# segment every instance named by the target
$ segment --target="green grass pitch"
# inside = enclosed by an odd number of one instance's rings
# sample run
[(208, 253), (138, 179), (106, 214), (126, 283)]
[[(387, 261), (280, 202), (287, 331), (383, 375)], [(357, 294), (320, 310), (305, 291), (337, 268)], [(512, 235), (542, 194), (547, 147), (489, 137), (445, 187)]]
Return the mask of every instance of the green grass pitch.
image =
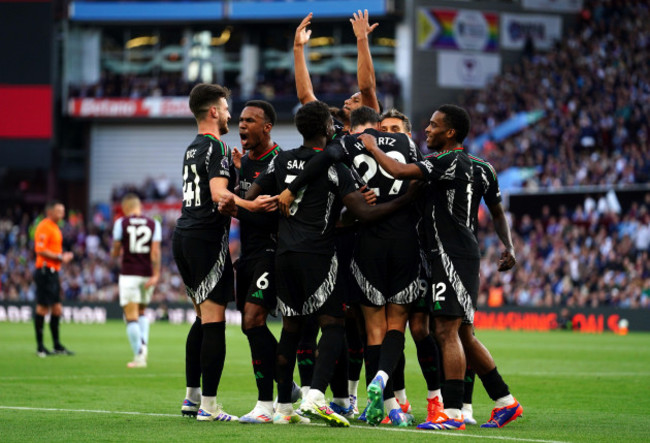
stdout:
[[(180, 417), (180, 406), (184, 396), (184, 344), (189, 325), (151, 324), (149, 367), (145, 369), (127, 369), (125, 365), (131, 356), (123, 322), (111, 321), (104, 325), (63, 324), (62, 341), (78, 354), (72, 357), (58, 356), (43, 359), (36, 357), (32, 324), (0, 323), (0, 442), (23, 441), (202, 441), (206, 439), (244, 441), (392, 441), (439, 440), (562, 442), (625, 442), (650, 440), (650, 334), (637, 333), (621, 336), (610, 334), (595, 335), (561, 332), (544, 333), (495, 331), (477, 331), (477, 335), (491, 351), (504, 378), (524, 408), (524, 416), (502, 429), (483, 429), (470, 425), (466, 431), (419, 431), (414, 428), (400, 430), (385, 426), (374, 428), (355, 421), (350, 429), (325, 427), (321, 424), (285, 426), (198, 422)], [(227, 359), (217, 398), (228, 412), (238, 415), (247, 414), (257, 399), (247, 340), (237, 326), (227, 326)], [(418, 366), (412, 341), (407, 335), (406, 387), (417, 423), (426, 417), (426, 388)], [(474, 400), (475, 417), (481, 423), (489, 417), (492, 403), (477, 379)], [(365, 405), (365, 392), (360, 388), (360, 403)], [(277, 323), (271, 326), (277, 337), (280, 328)], [(46, 327), (46, 344), (50, 344), (49, 331)]]

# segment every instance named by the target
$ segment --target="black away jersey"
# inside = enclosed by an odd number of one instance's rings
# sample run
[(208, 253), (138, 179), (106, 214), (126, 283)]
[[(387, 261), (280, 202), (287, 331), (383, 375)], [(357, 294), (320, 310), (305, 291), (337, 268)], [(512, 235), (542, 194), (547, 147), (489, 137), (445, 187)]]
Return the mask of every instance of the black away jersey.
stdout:
[(194, 140), (185, 151), (183, 162), (183, 199), (181, 215), (177, 222), (176, 227), (183, 235), (209, 239), (222, 239), (224, 229), (228, 230), (230, 223), (230, 217), (220, 214), (217, 209), (217, 205), (212, 201), (209, 183), (212, 178), (223, 177), (229, 179), (228, 189), (233, 192), (236, 175), (232, 160), (232, 154), (230, 148), (215, 136), (211, 134), (198, 134)]
[[(359, 134), (343, 136), (340, 140), (345, 149), (348, 158), (346, 162), (354, 168), (363, 183), (373, 190), (377, 196), (377, 203), (383, 203), (388, 202), (406, 193), (409, 185), (409, 180), (398, 180), (393, 177), (381, 167), (370, 153), (365, 148), (362, 142), (358, 140)], [(376, 222), (366, 225), (365, 229), (377, 236), (384, 238), (392, 238), (414, 234), (417, 218), (414, 208), (410, 205)], [(390, 157), (402, 163), (413, 163), (419, 160), (417, 146), (406, 134), (381, 132), (374, 129), (367, 129), (363, 132), (372, 135), (376, 138), (378, 147)]]
[(483, 199), (488, 207), (499, 204), (502, 200), (496, 172), (490, 163), (478, 157), (468, 154), (469, 157), (473, 164), (474, 175), (473, 188), (473, 195), (471, 209), (471, 227), (475, 235), (478, 236), (478, 213), (481, 199)]
[[(333, 235), (335, 223), (341, 210), (343, 197), (357, 189), (349, 169), (341, 164), (335, 164), (328, 169), (326, 173), (319, 174), (312, 183), (299, 190), (290, 209), (291, 217), (279, 217), (277, 254), (289, 251), (331, 255), (335, 249)], [(311, 148), (302, 146), (294, 150), (280, 152), (271, 162), (266, 170), (256, 181), (264, 194), (279, 194), (304, 169), (305, 165), (317, 152)]]
[(423, 173), (425, 178), (429, 183), (425, 197), (423, 219), (423, 226), (427, 253), (435, 255), (446, 254), (452, 257), (480, 258), (478, 243), (471, 229), (471, 208), (473, 196), (473, 169), (472, 162), (466, 153), (460, 147), (450, 151), (432, 154), (421, 161), (416, 163)]
[[(277, 211), (270, 213), (252, 213), (242, 208), (238, 208), (238, 216), (240, 223), (241, 259), (247, 259), (256, 257), (265, 252), (275, 251), (276, 245), (277, 224), (278, 216)], [(255, 180), (266, 170), (271, 161), (282, 149), (274, 142), (274, 146), (257, 158), (251, 159), (247, 153), (241, 158), (241, 168), (239, 172), (239, 196), (244, 199), (247, 191)]]

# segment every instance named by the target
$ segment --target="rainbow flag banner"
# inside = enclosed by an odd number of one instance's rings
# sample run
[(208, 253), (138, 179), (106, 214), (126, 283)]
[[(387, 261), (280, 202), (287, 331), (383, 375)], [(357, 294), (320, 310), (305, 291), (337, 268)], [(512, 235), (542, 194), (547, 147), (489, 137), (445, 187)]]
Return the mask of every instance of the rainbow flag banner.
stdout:
[(417, 12), (417, 30), (418, 48), (426, 49), (467, 50), (493, 52), (498, 50), (499, 34), (499, 14), (475, 10), (451, 9), (419, 8)]

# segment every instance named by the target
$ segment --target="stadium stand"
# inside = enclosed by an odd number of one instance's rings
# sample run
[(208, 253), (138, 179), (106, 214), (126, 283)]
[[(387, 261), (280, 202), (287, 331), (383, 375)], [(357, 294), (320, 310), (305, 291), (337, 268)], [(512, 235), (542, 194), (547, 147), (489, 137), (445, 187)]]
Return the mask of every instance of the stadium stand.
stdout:
[(521, 63), (504, 67), (504, 73), (495, 78), (487, 88), (466, 93), (460, 102), (470, 113), (472, 120), (471, 139), (489, 131), (520, 112), (544, 111), (546, 115), (539, 123), (501, 142), (487, 141), (478, 152), (500, 172), (513, 166), (535, 168), (536, 173), (523, 184), (529, 188), (554, 188), (577, 185), (647, 183), (650, 179), (650, 158), (649, 139), (650, 86), (648, 79), (647, 51), (650, 45), (647, 23), (650, 14), (647, 3), (630, 1), (616, 2), (598, 1), (583, 10), (579, 26), (549, 52), (541, 54), (533, 51), (522, 58)]
[[(650, 88), (647, 58), (650, 35), (647, 30), (649, 8), (644, 2), (626, 1), (615, 2), (597, 1), (583, 9), (579, 26), (550, 53), (527, 52), (520, 64), (509, 66), (486, 89), (466, 93), (459, 102), (470, 111), (473, 125), (471, 137), (475, 138), (520, 112), (544, 111), (546, 117), (524, 131), (498, 142), (489, 140), (477, 151), (501, 173), (513, 167), (532, 167), (536, 172), (522, 184), (529, 189), (546, 188), (559, 189), (564, 186), (645, 184), (650, 180), (650, 154), (649, 139)], [(479, 242), (484, 253), (481, 270), (480, 305), (558, 306), (650, 308), (650, 267), (648, 260), (650, 237), (650, 195), (618, 212), (588, 199), (573, 208), (555, 208), (536, 216), (511, 214), (518, 263), (515, 273), (496, 273), (499, 240), (483, 216)], [(78, 257), (63, 277), (67, 300), (115, 301), (117, 296), (117, 269), (108, 256), (110, 244), (110, 216), (98, 212), (85, 219), (80, 215), (70, 214), (63, 235)], [(0, 214), (0, 300), (34, 300), (31, 272), (33, 264), (30, 230), (38, 214), (26, 213), (16, 206)], [(157, 85), (134, 78), (103, 77), (102, 93), (129, 96), (136, 90), (138, 94), (185, 95), (191, 86), (171, 75)], [(175, 220), (163, 218), (163, 272), (153, 301), (186, 301), (171, 255), (169, 241)], [(126, 192), (134, 191), (145, 201), (177, 201), (179, 190), (151, 179), (142, 184), (124, 185), (113, 190), (114, 201)], [(257, 89), (261, 96), (295, 94), (283, 69), (264, 72)], [(337, 82), (328, 81), (326, 76), (312, 76), (318, 95), (351, 87), (355, 80), (342, 71)], [(382, 79), (395, 93), (399, 90), (395, 79), (387, 76)], [(78, 94), (96, 97), (98, 85)], [(237, 251), (237, 242), (232, 243), (231, 250)], [(422, 133), (413, 136), (422, 141)]]

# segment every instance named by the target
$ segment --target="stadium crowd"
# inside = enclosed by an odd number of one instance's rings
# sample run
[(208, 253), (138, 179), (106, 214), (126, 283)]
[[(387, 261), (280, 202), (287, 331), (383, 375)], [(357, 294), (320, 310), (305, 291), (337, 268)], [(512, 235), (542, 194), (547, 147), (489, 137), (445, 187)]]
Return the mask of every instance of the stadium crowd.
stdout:
[[(132, 98), (187, 96), (192, 88), (199, 81), (191, 82), (183, 79), (182, 72), (161, 72), (156, 78), (149, 75), (119, 74), (113, 73), (103, 70), (100, 80), (97, 84), (71, 85), (69, 89), (69, 97), (82, 98)], [(251, 97), (240, 97), (241, 92), (237, 85), (233, 84), (233, 97), (246, 99), (283, 100), (295, 100), (295, 90), (292, 70), (279, 68), (261, 72), (253, 93)], [(312, 79), (315, 92), (320, 96), (326, 98), (331, 97), (333, 102), (337, 102), (355, 92), (357, 87), (356, 78), (356, 73), (349, 73), (337, 68), (325, 75), (313, 74)], [(383, 95), (391, 97), (390, 101), (399, 96), (400, 92), (400, 84), (394, 74), (385, 72), (377, 75), (377, 88)]]
[[(502, 141), (489, 140), (477, 152), (500, 172), (514, 166), (534, 168), (537, 172), (523, 184), (530, 189), (580, 185), (601, 185), (646, 183), (650, 181), (650, 121), (650, 74), (646, 56), (650, 42), (649, 20), (650, 9), (643, 1), (596, 1), (582, 12), (579, 25), (549, 53), (527, 52), (520, 63), (509, 66), (487, 88), (466, 93), (459, 103), (470, 112), (472, 123), (470, 138), (483, 134), (520, 112), (545, 111), (543, 120)], [(480, 231), (482, 262), (479, 304), (505, 304), (528, 306), (591, 306), (650, 307), (650, 268), (647, 249), (650, 242), (650, 196), (621, 213), (605, 210), (588, 203), (572, 209), (556, 208), (537, 219), (525, 215), (511, 220), (518, 264), (515, 273), (496, 273), (499, 242), (485, 216)], [(111, 215), (98, 212), (86, 220), (79, 214), (70, 214), (64, 229), (65, 244), (75, 253), (75, 262), (62, 273), (66, 300), (117, 301), (117, 267), (109, 255)], [(0, 215), (0, 299), (30, 301), (35, 297), (32, 281), (33, 252), (29, 233), (37, 215), (13, 208)], [(104, 76), (101, 84), (74, 93), (81, 96), (187, 95), (192, 86), (177, 76), (166, 75), (155, 81), (132, 77)], [(163, 216), (162, 275), (153, 301), (186, 301), (185, 292), (171, 255), (170, 239), (176, 217)], [(135, 192), (145, 201), (180, 201), (178, 189), (167, 179), (150, 179), (142, 185), (125, 185), (113, 190), (113, 203), (127, 192)], [(267, 72), (259, 80), (258, 93), (262, 99), (296, 94), (286, 72)], [(341, 72), (333, 76), (312, 76), (315, 93), (325, 98), (329, 93), (350, 93), (355, 77)], [(397, 81), (389, 76), (378, 76), (377, 91), (398, 92)], [(231, 251), (237, 252), (237, 235), (232, 235)], [(423, 141), (422, 127), (414, 133), (415, 140)]]
[[(588, 202), (571, 210), (560, 208), (556, 215), (547, 207), (544, 215), (536, 219), (526, 215), (516, 219), (511, 213), (512, 231), (518, 263), (514, 273), (499, 273), (496, 269), (500, 252), (500, 243), (487, 214), (483, 214), (479, 232), (481, 249), (484, 253), (481, 268), (480, 306), (493, 305), (592, 307), (614, 306), (628, 308), (650, 308), (650, 193), (643, 202), (636, 203), (620, 214)], [(112, 221), (97, 210), (87, 221), (80, 213), (70, 212), (63, 229), (64, 245), (75, 253), (75, 261), (61, 272), (65, 300), (101, 302), (117, 302), (117, 264), (110, 256)], [(37, 215), (13, 207), (0, 217), (0, 300), (29, 302), (35, 300), (32, 276), (34, 260), (31, 234)], [(154, 295), (153, 302), (187, 302), (182, 283), (171, 254), (171, 237), (176, 217), (163, 212), (160, 219), (163, 233), (161, 278)], [(230, 249), (234, 259), (239, 255), (238, 222), (233, 219)], [(146, 195), (146, 186), (141, 186), (139, 193)]]
[(487, 132), (521, 112), (545, 111), (545, 117), (533, 127), (529, 127), (517, 135), (501, 141), (490, 140), (483, 145), (477, 154), (489, 160), (498, 172), (513, 166), (536, 168), (536, 174), (523, 184), (528, 188), (602, 184), (647, 183), (650, 179), (650, 123), (647, 118), (650, 113), (650, 68), (647, 62), (647, 53), (650, 47), (650, 9), (645, 1), (594, 1), (581, 13), (579, 26), (557, 43), (555, 49), (545, 53), (533, 51), (525, 55), (520, 63), (504, 66), (502, 74), (494, 78), (487, 88), (466, 92), (460, 102), (470, 113), (472, 124), (470, 139)]

